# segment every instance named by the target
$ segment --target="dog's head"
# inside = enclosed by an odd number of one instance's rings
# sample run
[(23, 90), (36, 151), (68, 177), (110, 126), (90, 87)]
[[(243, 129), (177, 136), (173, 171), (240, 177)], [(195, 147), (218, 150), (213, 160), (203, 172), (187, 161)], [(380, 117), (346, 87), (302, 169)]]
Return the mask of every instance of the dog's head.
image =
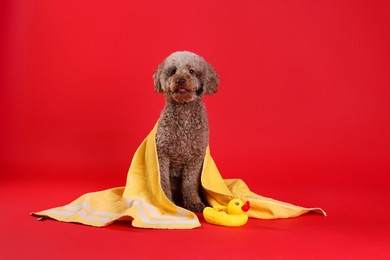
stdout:
[(158, 67), (156, 72), (153, 77), (154, 79), (154, 85), (156, 92), (164, 93), (169, 100), (181, 103), (190, 102), (202, 98), (204, 94), (214, 94), (217, 90), (219, 83), (219, 79), (213, 67), (209, 64), (201, 57), (191, 52), (185, 51), (180, 52), (176, 52), (167, 57)]

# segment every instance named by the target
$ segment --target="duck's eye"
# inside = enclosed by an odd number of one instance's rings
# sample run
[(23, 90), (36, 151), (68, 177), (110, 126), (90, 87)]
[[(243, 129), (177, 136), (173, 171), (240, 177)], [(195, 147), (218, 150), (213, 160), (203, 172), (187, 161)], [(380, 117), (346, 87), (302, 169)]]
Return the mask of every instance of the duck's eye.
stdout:
[(176, 74), (176, 68), (172, 69), (171, 69), (169, 73), (169, 76), (172, 76)]
[(239, 206), (239, 202), (235, 202), (235, 205), (238, 206)]
[(192, 69), (190, 69), (189, 72), (190, 74), (194, 74), (196, 72)]

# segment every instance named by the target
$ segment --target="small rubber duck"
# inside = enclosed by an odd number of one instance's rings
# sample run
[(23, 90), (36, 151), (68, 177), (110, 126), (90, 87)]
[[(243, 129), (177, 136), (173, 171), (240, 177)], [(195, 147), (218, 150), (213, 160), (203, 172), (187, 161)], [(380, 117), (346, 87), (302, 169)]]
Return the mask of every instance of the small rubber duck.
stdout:
[(245, 213), (249, 210), (250, 206), (249, 200), (245, 203), (241, 200), (236, 198), (231, 200), (228, 204), (228, 206), (221, 206), (207, 207), (203, 210), (203, 214), (204, 218), (208, 223), (225, 226), (233, 227), (237, 226), (241, 226), (247, 223), (248, 219), (248, 215)]

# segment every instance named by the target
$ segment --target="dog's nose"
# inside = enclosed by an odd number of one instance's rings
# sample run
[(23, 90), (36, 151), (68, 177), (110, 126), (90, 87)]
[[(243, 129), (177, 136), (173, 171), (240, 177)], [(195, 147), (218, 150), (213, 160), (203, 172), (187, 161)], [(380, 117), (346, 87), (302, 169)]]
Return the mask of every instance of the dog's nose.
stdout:
[(181, 86), (184, 86), (186, 83), (186, 79), (184, 78), (178, 78), (176, 81), (177, 84)]

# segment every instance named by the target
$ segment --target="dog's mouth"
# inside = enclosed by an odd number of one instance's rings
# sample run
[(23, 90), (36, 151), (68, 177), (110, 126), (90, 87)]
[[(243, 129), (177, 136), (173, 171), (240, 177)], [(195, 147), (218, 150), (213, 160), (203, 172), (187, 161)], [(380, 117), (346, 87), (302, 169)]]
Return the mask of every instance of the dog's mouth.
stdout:
[(187, 85), (183, 85), (177, 84), (172, 86), (172, 91), (168, 93), (174, 101), (181, 103), (185, 103), (193, 101), (198, 98), (201, 97), (204, 91), (203, 86), (199, 87), (201, 88), (196, 88), (195, 86)]
[(193, 93), (197, 95), (195, 96), (201, 96), (203, 94), (204, 90), (203, 86), (195, 90), (189, 88), (184, 86), (177, 86), (174, 91), (174, 94), (188, 94)]
[(196, 96), (195, 93), (190, 87), (186, 86), (175, 86), (175, 87), (171, 95), (174, 101), (181, 103), (185, 103), (190, 102), (194, 100)]
[(186, 88), (187, 87), (182, 86), (180, 86), (176, 88), (175, 93), (184, 94), (189, 92), (191, 91)]

